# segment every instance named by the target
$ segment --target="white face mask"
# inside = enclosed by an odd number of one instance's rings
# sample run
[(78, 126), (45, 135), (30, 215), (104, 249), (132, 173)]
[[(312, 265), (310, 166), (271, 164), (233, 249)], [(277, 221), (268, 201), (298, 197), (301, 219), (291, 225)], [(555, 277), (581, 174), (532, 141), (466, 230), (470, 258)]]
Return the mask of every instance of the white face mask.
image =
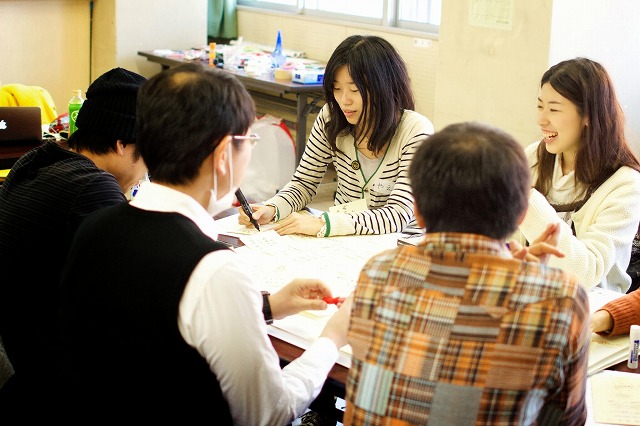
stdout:
[(214, 187), (211, 191), (211, 195), (207, 210), (210, 215), (213, 216), (227, 209), (231, 208), (234, 200), (237, 187), (233, 187), (233, 170), (232, 149), (231, 144), (234, 142), (230, 141), (228, 144), (229, 162), (229, 173), (230, 187), (228, 193), (220, 199), (217, 198), (217, 175), (214, 164)]

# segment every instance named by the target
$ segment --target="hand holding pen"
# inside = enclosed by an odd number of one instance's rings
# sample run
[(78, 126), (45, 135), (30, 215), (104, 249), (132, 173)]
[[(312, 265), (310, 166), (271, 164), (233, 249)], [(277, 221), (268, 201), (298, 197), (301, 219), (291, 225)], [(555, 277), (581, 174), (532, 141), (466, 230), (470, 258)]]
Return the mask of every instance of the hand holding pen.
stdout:
[(249, 218), (253, 218), (260, 224), (267, 224), (271, 222), (275, 215), (275, 207), (271, 205), (248, 205), (253, 210), (252, 214), (246, 212), (246, 211), (243, 207), (238, 208), (239, 212), (238, 219), (238, 223), (247, 226), (251, 223)]
[(253, 211), (242, 191), (238, 188), (235, 193), (236, 197), (238, 200), (244, 212), (248, 217), (252, 225), (260, 232), (260, 228), (258, 222), (252, 217)]
[(328, 307), (325, 297), (331, 296), (331, 290), (323, 281), (316, 279), (305, 279), (299, 278), (293, 280), (276, 292), (269, 296), (272, 314), (275, 319), (281, 319), (287, 316), (308, 310), (324, 310)]
[(322, 298), (322, 300), (326, 302), (328, 304), (334, 304), (339, 307), (343, 304), (346, 299), (347, 298), (341, 297), (333, 297), (327, 296)]

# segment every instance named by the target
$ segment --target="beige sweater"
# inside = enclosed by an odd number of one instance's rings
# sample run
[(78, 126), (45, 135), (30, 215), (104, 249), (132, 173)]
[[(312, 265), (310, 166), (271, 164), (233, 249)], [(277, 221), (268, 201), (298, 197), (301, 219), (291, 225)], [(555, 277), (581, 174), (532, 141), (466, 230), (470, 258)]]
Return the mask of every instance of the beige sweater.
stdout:
[[(580, 282), (588, 289), (599, 286), (615, 291), (624, 292), (630, 287), (631, 279), (626, 273), (630, 258), (632, 241), (637, 231), (640, 220), (640, 173), (628, 167), (621, 167), (593, 193), (583, 207), (572, 215), (576, 233), (575, 237), (569, 225), (563, 222), (558, 246), (565, 254), (564, 258), (553, 257), (548, 261), (549, 266), (558, 267), (575, 274)], [(557, 213), (542, 194), (532, 188), (529, 203), (529, 208), (519, 230), (529, 242), (533, 240), (542, 233), (548, 223), (560, 221)], [(530, 165), (536, 162), (536, 151), (539, 141), (525, 148)], [(536, 178), (534, 169), (532, 181)]]

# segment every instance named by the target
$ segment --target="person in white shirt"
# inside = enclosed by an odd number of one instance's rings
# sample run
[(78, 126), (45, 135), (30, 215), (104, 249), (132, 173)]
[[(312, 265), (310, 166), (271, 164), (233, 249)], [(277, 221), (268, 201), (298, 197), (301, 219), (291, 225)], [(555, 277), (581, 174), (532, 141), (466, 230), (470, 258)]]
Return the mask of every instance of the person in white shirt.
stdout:
[(528, 210), (520, 226), (521, 232), (529, 242), (550, 223), (562, 219), (558, 248), (566, 254), (564, 258), (551, 258), (549, 265), (573, 272), (587, 288), (598, 286), (625, 293), (632, 280), (626, 272), (630, 259), (632, 243), (640, 221), (640, 164), (627, 143), (624, 133), (624, 115), (616, 96), (614, 86), (607, 72), (601, 64), (586, 58), (576, 58), (558, 63), (545, 72), (540, 82), (537, 119), (543, 138), (525, 148), (532, 170), (532, 187)]
[[(181, 421), (209, 421), (215, 424), (260, 425), (284, 425), (301, 415), (318, 394), (330, 370), (338, 358), (338, 349), (345, 344), (351, 300), (347, 299), (329, 321), (319, 337), (303, 355), (281, 369), (278, 355), (270, 343), (263, 315), (263, 298), (248, 266), (232, 251), (214, 240), (217, 235), (213, 215), (230, 206), (236, 187), (242, 181), (255, 141), (247, 132), (256, 115), (252, 99), (240, 82), (229, 73), (188, 63), (162, 72), (150, 78), (140, 91), (136, 132), (141, 153), (152, 180), (141, 187), (133, 201), (89, 216), (77, 233), (62, 277), (62, 357), (61, 406), (67, 415), (89, 412), (111, 417), (121, 416), (148, 421), (179, 417)], [(332, 295), (326, 285), (316, 280), (297, 279), (267, 299), (276, 319), (304, 309), (326, 309), (323, 297)]]

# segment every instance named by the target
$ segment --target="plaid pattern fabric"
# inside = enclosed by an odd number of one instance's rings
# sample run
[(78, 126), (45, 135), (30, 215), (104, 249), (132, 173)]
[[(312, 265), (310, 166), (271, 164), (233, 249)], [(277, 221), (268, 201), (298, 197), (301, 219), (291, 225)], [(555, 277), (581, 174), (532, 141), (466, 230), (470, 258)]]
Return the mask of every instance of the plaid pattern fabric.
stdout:
[(374, 256), (363, 269), (356, 288), (349, 335), (353, 351), (352, 365), (346, 384), (346, 400), (345, 425), (443, 425), (584, 424), (586, 417), (585, 394), (589, 332), (589, 314), (587, 293), (573, 276), (547, 266), (512, 259), (497, 241), (476, 234), (427, 234), (425, 242), (419, 246), (401, 246)]

